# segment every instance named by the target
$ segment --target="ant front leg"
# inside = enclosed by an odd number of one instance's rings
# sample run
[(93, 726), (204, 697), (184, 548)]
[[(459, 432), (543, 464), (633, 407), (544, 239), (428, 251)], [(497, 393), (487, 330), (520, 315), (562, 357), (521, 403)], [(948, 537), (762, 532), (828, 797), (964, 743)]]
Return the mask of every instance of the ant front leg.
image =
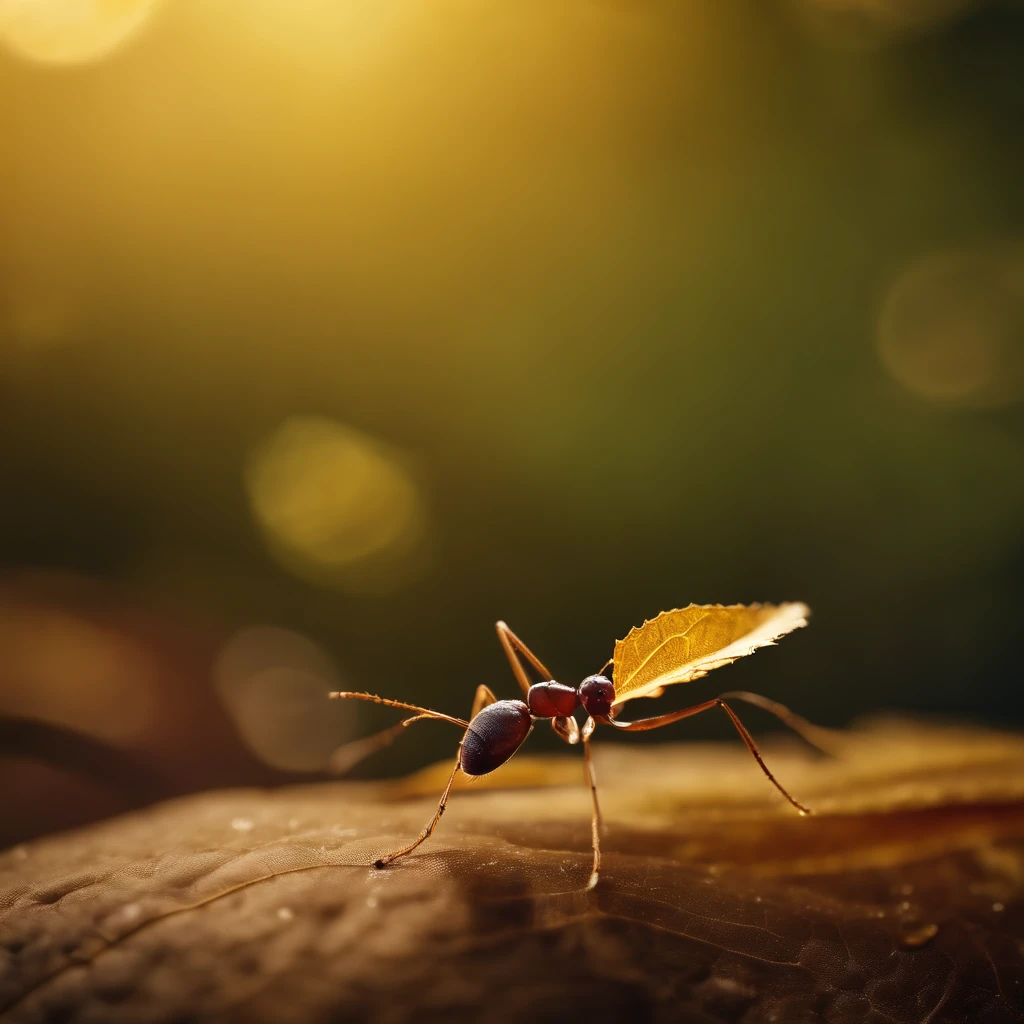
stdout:
[[(602, 721), (622, 731), (646, 731), (662, 727), (714, 708), (721, 708), (728, 716), (755, 760), (769, 780), (794, 808), (802, 815), (810, 815), (812, 812), (793, 797), (789, 793), (774, 776), (765, 763), (752, 737), (733, 710), (721, 697), (699, 704), (660, 716), (630, 722), (622, 722), (609, 715)], [(797, 717), (780, 705), (765, 701), (765, 703), (758, 702), (761, 707), (775, 714), (788, 724), (792, 724), (780, 711), (794, 719)], [(739, 699), (746, 699), (748, 695), (737, 693), (729, 695)]]

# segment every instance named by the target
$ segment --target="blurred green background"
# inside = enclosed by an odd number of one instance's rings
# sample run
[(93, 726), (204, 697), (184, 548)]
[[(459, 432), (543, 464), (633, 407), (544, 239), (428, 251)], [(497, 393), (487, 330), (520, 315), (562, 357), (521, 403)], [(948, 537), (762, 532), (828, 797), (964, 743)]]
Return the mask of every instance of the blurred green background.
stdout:
[[(687, 602), (806, 600), (812, 626), (750, 660), (662, 698), (666, 709), (737, 687), (762, 691), (829, 725), (888, 708), (1019, 726), (1024, 713), (1018, 656), (1024, 590), (1024, 4), (934, 0), (516, 0), (38, 0), (0, 0), (0, 716), (0, 839), (11, 841), (176, 792), (216, 785), (278, 782), (321, 770), (336, 743), (395, 720), (381, 709), (324, 702), (328, 688), (366, 689), (465, 715), (478, 682), (517, 695), (492, 629), (503, 617), (567, 683), (597, 670), (632, 625)], [(453, 753), (458, 736), (429, 723), (361, 773), (396, 773)], [(701, 718), (636, 742), (730, 735), (728, 723)], [(556, 749), (546, 729), (532, 749)]]

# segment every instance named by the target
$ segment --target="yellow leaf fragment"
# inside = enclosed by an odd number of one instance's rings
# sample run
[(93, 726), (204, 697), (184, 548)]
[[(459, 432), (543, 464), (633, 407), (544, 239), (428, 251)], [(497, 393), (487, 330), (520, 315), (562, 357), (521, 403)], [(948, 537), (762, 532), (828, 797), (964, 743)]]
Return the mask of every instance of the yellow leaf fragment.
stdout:
[(742, 605), (695, 605), (664, 612), (639, 627), (634, 627), (624, 639), (616, 642), (613, 663), (616, 704), (639, 697), (656, 696), (664, 686), (691, 681), (754, 652), (758, 648), (773, 644), (782, 636), (807, 624), (808, 607), (799, 601), (778, 605), (764, 604)]

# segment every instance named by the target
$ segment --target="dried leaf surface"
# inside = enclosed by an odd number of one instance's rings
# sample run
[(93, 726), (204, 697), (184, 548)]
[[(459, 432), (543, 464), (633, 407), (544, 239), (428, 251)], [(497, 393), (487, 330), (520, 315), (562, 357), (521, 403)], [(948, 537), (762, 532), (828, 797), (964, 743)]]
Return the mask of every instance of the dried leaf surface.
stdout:
[(792, 746), (765, 747), (775, 772), (820, 813), (804, 820), (783, 804), (738, 744), (656, 748), (609, 744), (595, 748), (607, 819), (605, 872), (597, 889), (589, 893), (588, 800), (579, 759), (517, 759), (486, 782), (455, 794), (437, 835), (416, 854), (382, 872), (367, 866), (376, 856), (415, 835), (436, 805), (438, 767), (394, 784), (330, 784), (268, 791), (226, 791), (187, 798), (0, 854), (0, 1017), (12, 1022), (350, 1021), (521, 1020), (856, 1021), (1023, 1021), (1024, 851), (1024, 740), (999, 734), (888, 723), (846, 734), (837, 759), (819, 759)]
[(634, 627), (624, 639), (616, 642), (613, 661), (616, 705), (637, 697), (657, 696), (668, 685), (689, 682), (752, 653), (759, 648), (773, 644), (782, 636), (807, 624), (809, 609), (802, 603), (795, 602), (778, 605), (694, 605), (662, 613), (638, 627)]

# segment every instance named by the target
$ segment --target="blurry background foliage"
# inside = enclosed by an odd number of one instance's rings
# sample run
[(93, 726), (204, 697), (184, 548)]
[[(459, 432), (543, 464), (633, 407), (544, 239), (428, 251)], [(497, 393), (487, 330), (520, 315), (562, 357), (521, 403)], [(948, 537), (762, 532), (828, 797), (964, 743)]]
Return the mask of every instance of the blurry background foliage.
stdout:
[[(230, 783), (275, 782), (322, 767), (333, 744), (394, 719), (376, 708), (329, 706), (319, 695), (334, 687), (365, 688), (465, 715), (478, 682), (516, 694), (491, 627), (504, 617), (565, 682), (597, 670), (627, 629), (661, 610), (693, 602), (804, 599), (815, 611), (811, 628), (713, 678), (665, 696), (663, 707), (741, 687), (761, 690), (830, 725), (884, 707), (1020, 725), (1019, 641), (1024, 604), (1024, 4), (1010, 0), (631, 0), (0, 0), (0, 717), (0, 839), (10, 840), (174, 792)], [(363, 770), (395, 773), (453, 752), (457, 736), (431, 723)], [(100, 770), (95, 750), (63, 743), (48, 725), (112, 746), (139, 771)], [(672, 738), (727, 735), (728, 723), (698, 719), (672, 729)]]

